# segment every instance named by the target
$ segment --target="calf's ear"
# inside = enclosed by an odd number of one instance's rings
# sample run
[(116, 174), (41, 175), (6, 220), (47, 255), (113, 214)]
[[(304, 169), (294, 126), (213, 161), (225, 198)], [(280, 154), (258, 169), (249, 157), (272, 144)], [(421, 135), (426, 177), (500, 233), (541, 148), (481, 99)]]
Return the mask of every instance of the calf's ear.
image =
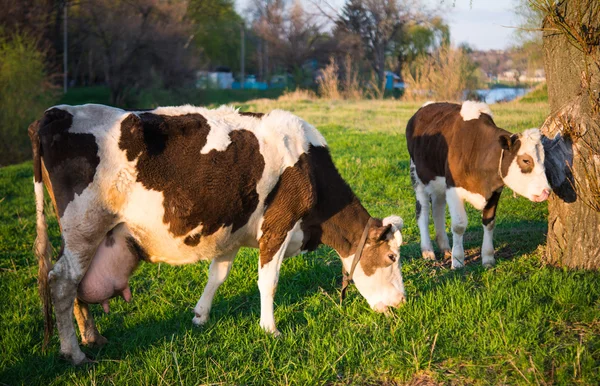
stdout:
[(518, 141), (519, 137), (518, 134), (514, 134), (511, 136), (505, 135), (501, 135), (499, 138), (499, 142), (501, 146), (504, 150), (509, 151), (513, 148), (514, 144)]
[(391, 229), (392, 224), (387, 225), (379, 227), (376, 227), (372, 228), (369, 232), (368, 239), (373, 242), (385, 240), (387, 236), (387, 231), (388, 233)]

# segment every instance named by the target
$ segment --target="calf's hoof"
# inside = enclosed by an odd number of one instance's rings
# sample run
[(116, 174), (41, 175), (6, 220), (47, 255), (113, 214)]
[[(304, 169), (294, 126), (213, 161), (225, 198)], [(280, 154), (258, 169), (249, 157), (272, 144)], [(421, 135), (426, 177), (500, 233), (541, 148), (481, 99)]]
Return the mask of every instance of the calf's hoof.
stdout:
[(281, 332), (274, 326), (276, 325), (266, 325), (262, 323), (260, 325), (263, 330), (271, 335), (276, 338), (281, 336)]
[(192, 322), (195, 326), (199, 327), (207, 323), (209, 319), (209, 315), (208, 313), (204, 313), (200, 314), (199, 313), (195, 313), (195, 316), (193, 317)]
[(451, 268), (452, 270), (461, 269), (463, 268), (465, 264), (464, 265), (464, 260), (460, 261), (462, 260), (454, 259), (454, 257), (452, 261)]
[(436, 260), (434, 252), (431, 250), (423, 250), (422, 253), (422, 257), (426, 260)]
[(494, 258), (493, 257), (491, 258), (482, 258), (482, 264), (484, 268), (492, 268), (494, 267), (496, 263)]

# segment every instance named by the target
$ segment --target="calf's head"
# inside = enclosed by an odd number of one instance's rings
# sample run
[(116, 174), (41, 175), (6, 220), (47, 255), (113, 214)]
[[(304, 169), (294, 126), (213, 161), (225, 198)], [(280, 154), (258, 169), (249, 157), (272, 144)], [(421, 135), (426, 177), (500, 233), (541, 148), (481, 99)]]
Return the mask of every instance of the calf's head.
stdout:
[(550, 186), (547, 179), (544, 166), (544, 149), (542, 145), (540, 131), (537, 129), (529, 129), (520, 134), (515, 134), (511, 136), (503, 135), (500, 138), (500, 144), (503, 150), (499, 168), (501, 176), (505, 184), (517, 193), (535, 202), (541, 202), (546, 200), (550, 193)]
[[(401, 273), (400, 254), (400, 246), (402, 242), (401, 230), (403, 225), (402, 219), (397, 216), (390, 216), (371, 225), (361, 258), (355, 269), (353, 276), (354, 283), (359, 291), (365, 298), (373, 310), (380, 312), (386, 311), (388, 307), (396, 307), (405, 301), (405, 291)], [(349, 271), (354, 255), (342, 260), (346, 270)]]

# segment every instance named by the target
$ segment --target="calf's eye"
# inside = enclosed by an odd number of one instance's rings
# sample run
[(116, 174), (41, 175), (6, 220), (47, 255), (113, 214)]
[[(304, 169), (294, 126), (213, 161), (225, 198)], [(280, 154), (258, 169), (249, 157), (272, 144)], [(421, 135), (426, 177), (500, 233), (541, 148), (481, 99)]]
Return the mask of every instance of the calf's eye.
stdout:
[(396, 260), (396, 256), (393, 254), (388, 254), (388, 258), (393, 262), (397, 261)]

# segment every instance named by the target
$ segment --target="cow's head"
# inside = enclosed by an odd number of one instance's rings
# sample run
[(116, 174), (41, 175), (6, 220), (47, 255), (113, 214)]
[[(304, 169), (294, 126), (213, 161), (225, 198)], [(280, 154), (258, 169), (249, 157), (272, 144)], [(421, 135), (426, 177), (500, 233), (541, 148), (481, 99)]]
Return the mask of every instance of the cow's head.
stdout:
[[(396, 307), (405, 301), (405, 292), (400, 267), (400, 246), (402, 242), (401, 230), (403, 225), (403, 220), (397, 216), (390, 216), (380, 221), (378, 220), (371, 225), (361, 258), (355, 269), (353, 276), (354, 283), (359, 291), (365, 298), (373, 310), (380, 312), (386, 311), (388, 307)], [(343, 260), (346, 270), (350, 272), (353, 256)]]
[(503, 151), (500, 166), (500, 172), (504, 183), (514, 191), (532, 201), (539, 202), (545, 201), (548, 197), (550, 193), (550, 187), (545, 173), (544, 162), (544, 149), (542, 145), (540, 131), (537, 129), (529, 129), (520, 134), (515, 134), (511, 136), (503, 135), (499, 138)]

